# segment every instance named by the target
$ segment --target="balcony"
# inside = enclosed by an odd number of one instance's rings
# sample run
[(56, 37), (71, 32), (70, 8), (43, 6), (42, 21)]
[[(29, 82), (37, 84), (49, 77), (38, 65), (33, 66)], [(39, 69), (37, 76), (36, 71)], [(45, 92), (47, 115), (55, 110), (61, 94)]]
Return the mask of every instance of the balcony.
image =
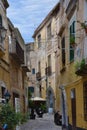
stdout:
[(74, 11), (76, 7), (77, 1), (78, 0), (70, 0), (70, 1), (66, 9), (66, 15), (69, 20), (71, 18)]
[(5, 50), (3, 46), (4, 45), (0, 43), (0, 57), (1, 57), (5, 54)]
[(52, 74), (51, 70), (51, 66), (47, 66), (49, 67), (45, 68), (45, 73), (47, 76), (51, 76), (51, 72)]
[(41, 80), (41, 73), (39, 72), (36, 73), (36, 78), (38, 81)]
[(62, 33), (65, 28), (66, 24), (66, 15), (64, 13), (63, 16), (59, 17), (59, 27), (58, 25), (59, 29), (58, 34), (61, 36)]
[(85, 59), (83, 59), (79, 62), (77, 62), (75, 74), (79, 75), (80, 76), (87, 76), (87, 58)]
[(30, 72), (30, 70), (27, 65), (23, 64), (21, 66), (24, 72)]
[(24, 51), (16, 40), (12, 41), (12, 43), (10, 45), (9, 51), (10, 53), (16, 61), (20, 64), (24, 64)]

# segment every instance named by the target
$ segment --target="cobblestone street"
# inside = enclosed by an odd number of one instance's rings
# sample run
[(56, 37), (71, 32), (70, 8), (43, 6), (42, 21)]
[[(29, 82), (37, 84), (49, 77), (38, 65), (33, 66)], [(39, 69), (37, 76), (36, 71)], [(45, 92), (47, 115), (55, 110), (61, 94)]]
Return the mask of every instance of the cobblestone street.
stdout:
[(61, 126), (54, 125), (56, 124), (54, 123), (53, 119), (54, 121), (53, 116), (52, 114), (45, 114), (44, 113), (43, 118), (38, 118), (37, 116), (35, 120), (29, 120), (28, 122), (21, 126), (21, 130), (61, 130)]

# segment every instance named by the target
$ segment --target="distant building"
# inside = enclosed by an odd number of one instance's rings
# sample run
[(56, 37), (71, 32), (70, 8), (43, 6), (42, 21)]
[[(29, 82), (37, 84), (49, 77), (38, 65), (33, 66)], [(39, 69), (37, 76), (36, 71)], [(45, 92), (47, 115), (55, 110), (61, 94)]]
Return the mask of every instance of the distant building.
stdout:
[(35, 45), (33, 42), (31, 43), (26, 44), (27, 60), (28, 64), (28, 66), (29, 66), (31, 71), (28, 73), (27, 72), (29, 79), (28, 89), (31, 93), (33, 98), (34, 97), (36, 96), (39, 97), (40, 96), (40, 92), (38, 87), (37, 86), (36, 73), (36, 67), (37, 53), (35, 52), (34, 45)]
[(56, 99), (55, 101), (56, 97), (56, 80), (55, 82), (56, 77), (55, 60), (55, 53), (57, 45), (57, 42), (55, 42), (55, 35), (56, 35), (55, 31), (55, 27), (56, 17), (59, 11), (60, 4), (58, 3), (50, 12), (38, 27), (35, 31), (33, 36), (35, 44), (35, 50), (37, 57), (35, 65), (36, 63), (36, 78), (38, 85), (37, 83), (39, 90), (40, 88), (41, 97), (46, 98), (48, 111), (54, 111), (55, 109)]
[(9, 49), (10, 71), (10, 85), (11, 93), (12, 103), (16, 111), (20, 111), (25, 112), (28, 110), (28, 100), (27, 93), (28, 87), (27, 89), (28, 85), (28, 80), (27, 73), (29, 70), (27, 66), (26, 56), (26, 52), (25, 43), (21, 35), (21, 34), (18, 29), (14, 27), (10, 20), (8, 18), (9, 34)]

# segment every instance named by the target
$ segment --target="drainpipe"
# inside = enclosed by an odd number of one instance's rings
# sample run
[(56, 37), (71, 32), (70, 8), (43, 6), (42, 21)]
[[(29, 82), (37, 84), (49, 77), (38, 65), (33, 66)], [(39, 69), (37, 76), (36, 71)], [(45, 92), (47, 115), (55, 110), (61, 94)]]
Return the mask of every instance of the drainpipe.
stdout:
[(62, 130), (68, 130), (68, 120), (67, 111), (66, 98), (66, 94), (65, 90), (64, 85), (62, 85), (58, 88), (61, 90), (61, 100), (62, 114)]

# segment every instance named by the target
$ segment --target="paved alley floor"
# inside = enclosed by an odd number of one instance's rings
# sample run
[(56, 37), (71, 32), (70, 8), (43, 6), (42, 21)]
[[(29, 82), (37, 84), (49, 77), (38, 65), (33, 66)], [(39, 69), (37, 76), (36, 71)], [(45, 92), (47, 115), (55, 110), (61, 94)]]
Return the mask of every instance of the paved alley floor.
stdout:
[(31, 118), (28, 122), (21, 126), (21, 130), (61, 130), (61, 126), (59, 126), (55, 125), (53, 115), (51, 114), (45, 114), (44, 113), (43, 118), (38, 118), (37, 116), (35, 120), (31, 120)]

